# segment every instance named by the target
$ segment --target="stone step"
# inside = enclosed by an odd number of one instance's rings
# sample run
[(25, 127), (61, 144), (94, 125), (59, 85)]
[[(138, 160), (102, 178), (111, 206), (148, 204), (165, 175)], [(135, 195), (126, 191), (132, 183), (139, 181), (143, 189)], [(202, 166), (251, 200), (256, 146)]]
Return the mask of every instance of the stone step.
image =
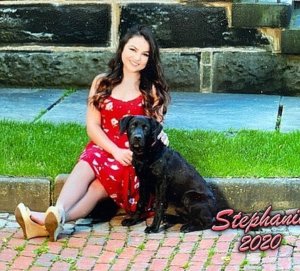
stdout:
[[(300, 93), (300, 87), (294, 74), (297, 70), (300, 59), (286, 59), (282, 55), (274, 54), (258, 47), (221, 47), (219, 48), (209, 48), (165, 49), (161, 50), (161, 56), (166, 78), (172, 90), (198, 92), (263, 93), (280, 93), (284, 95), (291, 95)], [(97, 74), (107, 71), (107, 64), (113, 55), (113, 51), (105, 48), (81, 47), (46, 47), (14, 47), (0, 50), (0, 87), (7, 87), (54, 88), (88, 88), (92, 80)]]
[(293, 11), (290, 23), (288, 28), (282, 30), (281, 37), (281, 53), (290, 54), (300, 54), (300, 7), (295, 6), (295, 8)]
[(289, 27), (289, 29), (300, 29), (300, 5), (299, 3), (299, 7), (296, 7), (295, 5), (295, 9), (293, 11)]
[(292, 5), (289, 3), (275, 3), (272, 1), (244, 2), (233, 3), (232, 8), (232, 27), (237, 28), (258, 28), (263, 27), (280, 28), (288, 26), (291, 18), (292, 10)]
[[(216, 194), (219, 204), (223, 208), (232, 208), (237, 211), (247, 212), (251, 212), (263, 210), (268, 206), (272, 205), (273, 210), (281, 210), (298, 208), (300, 201), (298, 196), (300, 191), (300, 184), (298, 178), (261, 178), (257, 179), (253, 178), (205, 178)], [(63, 186), (69, 175), (67, 174), (60, 174), (55, 178), (52, 199), (55, 203)], [(266, 195), (265, 191), (269, 191)], [(273, 197), (275, 193), (277, 197)]]
[[(274, 51), (281, 52), (280, 33), (267, 39), (265, 33), (253, 25), (241, 25), (231, 28), (231, 20), (239, 22), (238, 16), (243, 17), (242, 13), (236, 12), (239, 7), (256, 7), (257, 3), (233, 3), (233, 18), (231, 18), (231, 1), (220, 2), (212, 0), (205, 2), (196, 0), (184, 1), (173, 0), (136, 2), (132, 0), (108, 1), (97, 1), (93, 0), (77, 1), (24, 0), (22, 1), (0, 1), (0, 87), (52, 87), (57, 88), (88, 87), (96, 74), (106, 71), (108, 62), (112, 57), (120, 35), (133, 24), (139, 23), (151, 26), (162, 50), (162, 57), (167, 79), (172, 89), (184, 91), (257, 93), (275, 93), (292, 94), (300, 92), (296, 83), (284, 80), (300, 62), (271, 55), (270, 45), (276, 44)], [(259, 4), (264, 12), (274, 14), (261, 22), (267, 22), (259, 25), (282, 26), (289, 23), (290, 2), (285, 2), (278, 4), (273, 3)], [(284, 33), (284, 41), (289, 40), (291, 45), (284, 45), (284, 53), (298, 53), (298, 34), (292, 31)], [(260, 63), (259, 68), (252, 69), (253, 62), (252, 57)], [(272, 78), (273, 74), (279, 75), (276, 79)], [(274, 7), (274, 13), (267, 10)], [(227, 59), (228, 63), (223, 62), (222, 59)], [(253, 17), (260, 15), (255, 13)], [(264, 67), (268, 67), (268, 72)]]
[(281, 53), (288, 54), (300, 54), (300, 28), (298, 29), (286, 29), (282, 31), (281, 42)]
[[(217, 195), (219, 203), (223, 208), (232, 208), (236, 211), (249, 212), (254, 212), (264, 210), (267, 206), (272, 205), (273, 210), (284, 210), (299, 207), (300, 203), (299, 195), (300, 191), (300, 185), (299, 178), (262, 178), (258, 179), (252, 178), (206, 178), (208, 182), (212, 187)], [(57, 176), (54, 182), (45, 178), (33, 178), (11, 177), (0, 176), (0, 212), (6, 212), (13, 213), (18, 203), (22, 202), (33, 210), (38, 211), (45, 211), (51, 204), (55, 203), (60, 192), (69, 174), (62, 174)]]
[(83, 45), (106, 46), (110, 46), (111, 5), (102, 3), (100, 4), (85, 3), (87, 4), (65, 3), (58, 3), (54, 4), (48, 3), (36, 3), (32, 1), (23, 2), (7, 3), (5, 1), (0, 4), (0, 45), (23, 44), (48, 44), (57, 45), (61, 44), (70, 45)]
[(0, 1), (0, 46), (15, 44), (31, 44), (59, 46), (63, 45), (76, 46), (80, 45), (85, 46), (112, 47), (117, 43), (119, 35), (124, 33), (128, 28), (137, 23), (152, 26), (155, 35), (161, 48), (233, 46), (251, 46), (259, 44), (266, 44), (267, 40), (255, 29), (234, 29), (229, 27), (226, 4), (222, 6), (206, 5), (184, 5), (174, 1), (169, 1), (146, 3), (133, 3), (133, 1), (121, 1), (117, 4), (111, 4), (100, 1), (98, 2), (90, 0), (85, 2), (67, 1), (58, 1), (54, 3), (32, 1)]

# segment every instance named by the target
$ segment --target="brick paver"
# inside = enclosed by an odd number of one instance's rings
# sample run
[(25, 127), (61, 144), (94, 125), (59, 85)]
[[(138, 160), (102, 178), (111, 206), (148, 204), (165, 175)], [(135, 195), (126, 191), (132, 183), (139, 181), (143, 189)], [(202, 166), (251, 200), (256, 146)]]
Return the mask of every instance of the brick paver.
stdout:
[(86, 270), (113, 271), (142, 270), (169, 271), (184, 270), (189, 271), (218, 270), (223, 271), (246, 270), (300, 270), (300, 231), (299, 226), (293, 226), (282, 228), (262, 229), (251, 234), (255, 235), (270, 233), (283, 235), (283, 243), (275, 250), (239, 252), (240, 241), (245, 232), (238, 230), (227, 230), (223, 232), (214, 232), (210, 230), (188, 233), (184, 234), (179, 232), (179, 225), (157, 234), (144, 234), (145, 222), (130, 228), (121, 227), (122, 215), (117, 216), (109, 222), (94, 224), (88, 219), (82, 220), (65, 225), (65, 229), (57, 242), (51, 242), (46, 238), (37, 238), (24, 241), (20, 227), (16, 224), (14, 216), (6, 213), (1, 213), (0, 236), (0, 270), (44, 271), (69, 270), (88, 271)]

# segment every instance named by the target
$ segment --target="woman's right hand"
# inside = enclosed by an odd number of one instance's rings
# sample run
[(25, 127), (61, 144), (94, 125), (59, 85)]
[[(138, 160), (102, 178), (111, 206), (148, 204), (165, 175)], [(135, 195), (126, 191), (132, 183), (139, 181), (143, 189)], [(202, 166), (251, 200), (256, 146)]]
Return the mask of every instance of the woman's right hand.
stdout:
[(128, 149), (117, 148), (112, 154), (115, 159), (116, 160), (124, 166), (128, 166), (131, 165), (132, 161), (132, 151)]

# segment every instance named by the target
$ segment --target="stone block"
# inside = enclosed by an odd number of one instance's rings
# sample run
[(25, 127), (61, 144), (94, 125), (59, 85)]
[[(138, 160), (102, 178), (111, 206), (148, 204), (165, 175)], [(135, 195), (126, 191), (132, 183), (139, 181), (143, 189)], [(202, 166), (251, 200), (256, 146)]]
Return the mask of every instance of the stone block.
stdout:
[(159, 44), (163, 48), (196, 47), (214, 47), (226, 45), (231, 45), (247, 46), (259, 44), (266, 44), (267, 42), (256, 29), (233, 29), (228, 27), (228, 21), (225, 7), (210, 6), (206, 6), (202, 4), (192, 5), (187, 5), (144, 3), (146, 4), (130, 4), (122, 6), (121, 15), (120, 31), (122, 36), (126, 32), (128, 28), (137, 23), (151, 26)]
[(276, 28), (264, 27), (263, 28), (259, 28), (259, 30), (269, 41), (270, 45), (270, 49), (271, 49), (273, 53), (281, 53), (281, 34), (282, 30), (280, 28)]
[(203, 72), (202, 70), (203, 76), (202, 74), (201, 89), (204, 91), (210, 91), (211, 89), (211, 66), (202, 66)]
[(296, 54), (294, 55), (300, 54), (300, 28), (298, 29), (285, 29), (282, 31), (281, 42), (281, 53), (290, 54)]
[(166, 78), (171, 90), (190, 91), (199, 91), (200, 80), (199, 75), (199, 56), (197, 53), (193, 54), (193, 53), (188, 54), (172, 52), (165, 52), (161, 54), (162, 63)]
[(300, 183), (298, 178), (290, 179), (288, 178), (284, 179), (270, 178), (250, 179), (252, 178), (242, 179), (237, 178), (229, 179), (210, 178), (208, 181), (217, 193), (219, 202), (220, 202), (223, 208), (231, 208), (236, 211), (249, 212), (264, 211), (268, 206), (272, 205), (272, 210), (285, 210), (299, 208), (300, 202), (299, 194), (300, 192)]
[(270, 43), (268, 39), (260, 33), (257, 29), (245, 28), (231, 28), (224, 32), (223, 35), (224, 40), (223, 45), (228, 46), (260, 46), (269, 45)]
[[(219, 0), (180, 0), (180, 3), (188, 5), (201, 5), (205, 4), (209, 2), (220, 2)], [(229, 3), (233, 1), (231, 0), (224, 0), (222, 2), (227, 2)]]
[(6, 86), (41, 87), (59, 87), (66, 88), (82, 86), (89, 86), (96, 75), (107, 71), (108, 63), (112, 56), (111, 51), (94, 51), (82, 49), (84, 50), (64, 51), (54, 51), (50, 52), (46, 51), (0, 51), (0, 86)]
[(60, 174), (55, 178), (54, 182), (53, 191), (52, 190), (51, 200), (52, 204), (56, 204), (54, 203), (56, 202), (60, 192), (63, 186), (69, 175), (70, 174)]
[(41, 211), (45, 211), (49, 207), (50, 201), (50, 180), (46, 178), (30, 178), (14, 177), (10, 177), (0, 176), (0, 211), (13, 213), (17, 205), (21, 202), (30, 207), (31, 210)]
[(287, 64), (283, 74), (286, 86), (284, 94), (287, 95), (299, 95), (300, 93), (300, 75), (299, 77), (300, 71), (300, 55), (287, 55), (286, 60)]
[(104, 46), (108, 46), (110, 42), (111, 12), (111, 7), (107, 4), (47, 4), (43, 3), (29, 4), (20, 4), (16, 3), (14, 4), (0, 5), (0, 44), (24, 44), (28, 43), (51, 44), (77, 44)]
[(251, 93), (279, 93), (284, 90), (285, 85), (285, 81), (283, 76), (286, 65), (284, 58), (280, 55), (262, 51), (249, 49), (248, 51), (231, 51), (215, 52), (213, 58), (213, 92), (228, 92)]
[[(59, 87), (63, 88), (78, 87), (89, 87), (94, 77), (98, 74), (108, 71), (108, 63), (115, 53), (108, 50), (97, 51), (87, 50), (73, 50), (75, 51), (55, 51), (51, 52), (43, 51), (0, 51), (0, 86), (44, 87)], [(199, 89), (199, 62), (197, 53), (193, 54), (185, 54), (178, 52), (162, 52), (161, 54), (163, 67), (169, 84), (173, 89), (190, 90), (194, 91)]]
[(207, 65), (211, 64), (212, 57), (212, 53), (210, 52), (204, 52), (206, 51), (202, 52), (201, 57), (201, 63), (203, 64), (207, 64)]
[[(231, 208), (237, 211), (246, 212), (244, 213), (251, 212), (264, 211), (268, 206), (272, 205), (272, 210), (287, 210), (295, 208), (299, 208), (300, 202), (299, 194), (300, 192), (300, 179), (294, 178), (236, 178), (205, 178), (216, 194), (221, 209)], [(57, 176), (55, 183), (53, 200), (55, 202), (62, 187), (68, 175), (66, 174), (62, 174)]]
[(164, 4), (147, 3), (143, 4), (129, 4), (122, 7), (121, 14), (120, 33), (124, 34), (128, 28), (137, 23), (151, 26), (160, 46), (165, 48), (168, 47), (204, 47), (221, 45), (223, 41), (222, 33), (226, 31), (227, 25), (226, 13), (224, 8), (214, 7), (207, 7), (203, 6), (197, 7), (172, 4)]
[(268, 27), (272, 27), (276, 28), (288, 26), (291, 16), (292, 9), (291, 5), (284, 4), (266, 3), (233, 3), (232, 10), (232, 26), (235, 28), (247, 28)]

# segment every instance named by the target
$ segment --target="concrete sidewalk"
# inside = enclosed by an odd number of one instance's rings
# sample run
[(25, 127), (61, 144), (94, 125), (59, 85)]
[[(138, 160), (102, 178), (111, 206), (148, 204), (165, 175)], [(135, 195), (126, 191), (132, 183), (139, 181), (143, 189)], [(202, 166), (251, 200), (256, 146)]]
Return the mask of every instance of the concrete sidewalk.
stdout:
[[(300, 97), (285, 97), (273, 95), (229, 94), (206, 94), (186, 92), (171, 92), (172, 101), (165, 122), (165, 127), (187, 129), (196, 129), (222, 131), (230, 129), (238, 130), (241, 129), (250, 129), (271, 131), (275, 129), (278, 118), (278, 111), (280, 104), (283, 108), (280, 125), (280, 131), (284, 132), (288, 132), (300, 129)], [(66, 91), (59, 89), (0, 89), (0, 119), (9, 119), (21, 121), (44, 121), (57, 123), (60, 122), (76, 122), (84, 125), (85, 121), (87, 90), (79, 90), (64, 97)]]
[[(115, 216), (110, 222), (92, 224), (89, 218), (66, 224), (58, 242), (50, 243), (47, 238), (24, 240), (21, 231), (12, 214), (1, 212), (0, 220), (0, 270), (56, 271), (61, 270), (138, 271), (142, 270), (166, 271), (189, 270), (187, 271), (214, 270), (300, 270), (300, 226), (285, 226), (261, 229), (253, 233), (254, 236), (269, 234), (282, 235), (284, 241), (277, 249), (264, 251), (258, 249), (254, 251), (239, 252), (238, 248), (244, 231), (230, 229), (220, 232), (208, 230), (185, 234), (179, 233), (180, 224), (157, 234), (144, 234), (145, 223), (129, 228), (121, 226), (122, 215)], [(166, 118), (165, 126), (171, 128), (194, 129), (221, 131), (231, 129), (255, 129), (269, 131), (274, 131), (279, 119), (280, 121), (280, 131), (285, 132), (300, 130), (300, 97), (289, 97), (258, 95), (226, 94), (208, 94), (173, 92), (171, 105)], [(61, 122), (75, 122), (84, 125), (86, 105), (87, 89), (66, 94), (64, 90), (56, 89), (0, 89), (0, 119), (30, 122), (44, 121), (56, 123)], [(264, 189), (267, 194), (265, 198), (274, 198), (280, 205), (300, 188), (296, 180), (278, 181), (265, 179), (255, 183), (265, 183)], [(234, 180), (224, 180), (223, 184), (230, 193), (246, 193), (259, 188), (256, 186), (245, 186), (245, 181), (240, 185)], [(278, 108), (283, 105), (283, 114), (278, 119)], [(15, 189), (22, 187), (20, 182), (14, 185)], [(288, 188), (283, 194), (280, 186)], [(263, 199), (258, 199), (255, 204), (261, 204)], [(3, 178), (10, 183), (9, 190), (12, 186), (8, 178)], [(269, 191), (278, 191), (276, 196)], [(271, 184), (273, 190), (268, 189)], [(48, 181), (44, 180), (48, 187)]]

